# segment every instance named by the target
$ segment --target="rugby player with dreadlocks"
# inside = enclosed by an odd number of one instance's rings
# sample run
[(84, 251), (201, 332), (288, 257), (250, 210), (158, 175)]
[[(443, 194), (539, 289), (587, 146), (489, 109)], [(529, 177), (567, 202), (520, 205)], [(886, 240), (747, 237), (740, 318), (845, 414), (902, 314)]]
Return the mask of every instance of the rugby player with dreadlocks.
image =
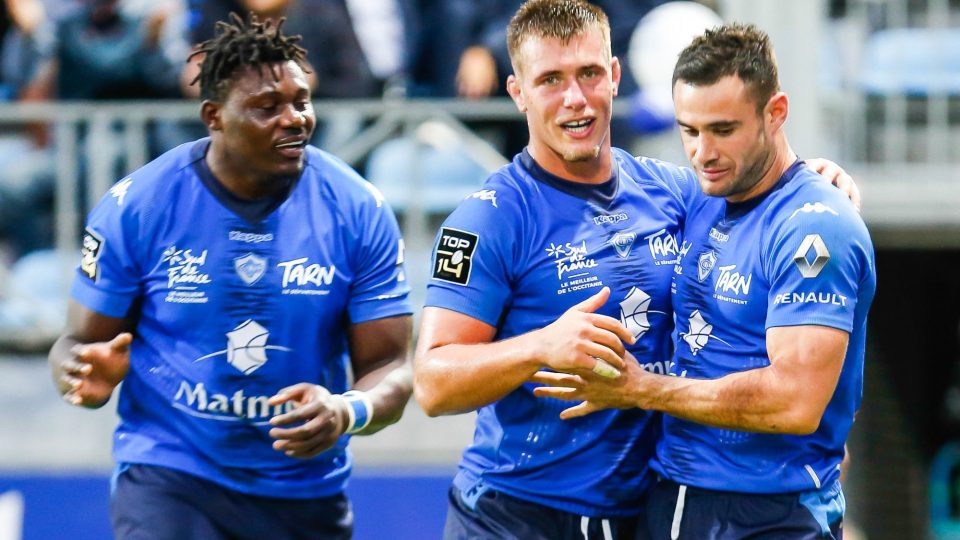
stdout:
[(67, 328), (48, 355), (55, 382), (67, 403), (90, 408), (104, 405), (122, 380), (113, 452), (117, 465), (111, 499), (111, 518), (116, 539), (239, 539), (350, 538), (353, 516), (343, 490), (352, 465), (346, 446), (350, 434), (370, 434), (398, 420), (411, 392), (408, 354), (411, 337), (411, 311), (403, 268), (403, 246), (394, 215), (381, 196), (344, 163), (307, 143), (316, 121), (303, 68), (306, 52), (276, 24), (232, 16), (198, 52), (204, 54), (200, 75), (201, 117), (211, 136), (177, 147), (118, 182), (90, 213), (83, 240), (82, 255), (72, 289)]

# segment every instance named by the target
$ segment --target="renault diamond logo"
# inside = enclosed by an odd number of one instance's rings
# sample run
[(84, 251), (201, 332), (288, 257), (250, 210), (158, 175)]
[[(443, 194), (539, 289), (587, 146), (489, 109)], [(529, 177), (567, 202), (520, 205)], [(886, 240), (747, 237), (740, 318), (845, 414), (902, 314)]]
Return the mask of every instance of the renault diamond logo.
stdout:
[(794, 261), (798, 268), (804, 278), (813, 278), (817, 277), (830, 259), (830, 254), (820, 235), (816, 234), (809, 234), (804, 239), (794, 256)]

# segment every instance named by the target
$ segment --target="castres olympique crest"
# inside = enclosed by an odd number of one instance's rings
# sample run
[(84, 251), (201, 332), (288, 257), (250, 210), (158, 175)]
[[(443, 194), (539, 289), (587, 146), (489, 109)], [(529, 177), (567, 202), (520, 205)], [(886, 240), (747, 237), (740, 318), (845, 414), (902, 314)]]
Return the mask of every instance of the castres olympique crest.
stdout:
[(234, 259), (234, 263), (235, 269), (240, 278), (248, 285), (252, 285), (258, 281), (264, 274), (267, 266), (266, 259), (251, 253), (245, 255)]

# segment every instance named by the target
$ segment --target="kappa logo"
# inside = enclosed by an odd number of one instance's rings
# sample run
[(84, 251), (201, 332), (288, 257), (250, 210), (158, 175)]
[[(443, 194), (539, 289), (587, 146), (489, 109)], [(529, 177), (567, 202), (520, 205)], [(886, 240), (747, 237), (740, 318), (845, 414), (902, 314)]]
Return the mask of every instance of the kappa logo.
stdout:
[(233, 230), (229, 232), (228, 236), (231, 241), (238, 241), (246, 243), (253, 243), (255, 244), (265, 242), (270, 242), (274, 240), (274, 235), (271, 233), (267, 233), (263, 234), (246, 232), (244, 231)]
[(103, 238), (93, 229), (87, 226), (82, 239), (80, 269), (87, 277), (95, 282), (98, 281), (100, 272), (98, 261), (101, 255), (104, 242)]
[(641, 338), (651, 327), (648, 317), (649, 313), (659, 313), (663, 314), (664, 312), (650, 310), (651, 297), (639, 288), (632, 287), (622, 302), (620, 302), (620, 321), (633, 335), (635, 339)]
[(629, 215), (624, 212), (620, 212), (616, 214), (607, 214), (595, 216), (593, 219), (595, 225), (611, 224), (615, 224), (629, 219)]
[(633, 232), (619, 232), (614, 235), (610, 241), (620, 258), (627, 258), (635, 241), (637, 235)]
[(122, 206), (126, 194), (133, 181), (131, 177), (124, 178), (110, 188), (109, 192), (117, 201), (117, 206)]
[(839, 216), (839, 213), (819, 201), (818, 202), (812, 203), (806, 202), (803, 206), (792, 213), (789, 219), (791, 219), (800, 213), (829, 213), (835, 216)]
[(273, 350), (289, 352), (293, 349), (281, 346), (268, 345), (269, 333), (267, 329), (252, 319), (248, 319), (226, 334), (227, 340), (227, 349), (218, 351), (198, 358), (193, 362), (197, 362), (225, 354), (229, 364), (245, 375), (249, 375), (268, 362), (267, 350)]
[(496, 208), (497, 207), (496, 192), (495, 190), (480, 190), (469, 195), (464, 199), (468, 199), (472, 198), (491, 202), (492, 206)]
[(248, 285), (252, 285), (259, 281), (265, 273), (267, 266), (266, 259), (251, 253), (245, 255), (234, 259), (234, 266), (237, 273), (242, 280)]
[(472, 267), (472, 258), (479, 241), (479, 236), (470, 232), (445, 227), (441, 229), (439, 240), (435, 249), (433, 278), (455, 284), (464, 285), (468, 284)]
[(717, 241), (717, 242), (724, 243), (728, 241), (730, 237), (729, 234), (721, 232), (721, 231), (715, 228), (711, 228), (709, 233), (709, 237)]
[(830, 254), (825, 244), (819, 234), (810, 234), (805, 237), (794, 256), (794, 261), (798, 268), (804, 278), (816, 278), (827, 264), (830, 259)]
[(717, 254), (711, 250), (701, 254), (698, 260), (698, 278), (701, 283), (707, 278), (717, 262)]
[(690, 348), (693, 355), (697, 355), (708, 343), (711, 338), (715, 339), (729, 346), (729, 344), (721, 339), (712, 335), (713, 326), (705, 320), (699, 310), (695, 310), (690, 316), (688, 320), (689, 327), (687, 332), (681, 332), (680, 335)]

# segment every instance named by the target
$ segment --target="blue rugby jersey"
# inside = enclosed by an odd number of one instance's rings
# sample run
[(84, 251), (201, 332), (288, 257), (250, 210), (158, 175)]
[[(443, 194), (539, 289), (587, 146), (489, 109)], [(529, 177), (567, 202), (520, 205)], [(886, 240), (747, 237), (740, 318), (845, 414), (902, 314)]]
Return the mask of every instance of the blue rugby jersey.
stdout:
[(402, 244), (395, 218), (379, 193), (342, 162), (316, 148), (308, 147), (304, 171), (283, 200), (261, 220), (248, 221), (229, 208), (238, 206), (214, 179), (204, 161), (208, 138), (173, 149), (116, 184), (91, 212), (84, 239), (83, 258), (72, 288), (72, 298), (95, 312), (114, 317), (136, 316), (137, 324), (131, 351), (131, 369), (121, 388), (113, 454), (118, 462), (160, 465), (190, 473), (244, 493), (273, 497), (310, 498), (342, 492), (351, 464), (344, 436), (335, 447), (311, 460), (294, 459), (272, 449), (268, 420), (293, 405), (271, 407), (265, 402), (281, 388), (299, 382), (317, 383), (337, 394), (348, 389), (348, 350), (345, 325), (411, 313), (402, 262)]
[[(482, 189), (466, 198), (444, 223), (438, 235), (425, 305), (455, 310), (496, 327), (498, 341), (549, 325), (571, 307), (609, 285), (613, 294), (599, 312), (621, 320), (639, 339), (630, 349), (648, 371), (668, 372), (672, 323), (669, 286), (680, 248), (678, 235), (685, 201), (698, 187), (690, 171), (649, 159), (636, 159), (614, 148), (614, 177), (603, 185), (593, 186), (566, 181), (544, 171), (525, 151), (488, 179)], [(659, 417), (643, 410), (610, 410), (563, 422), (557, 415), (572, 403), (534, 397), (530, 382), (478, 412), (474, 441), (465, 451), (454, 483), (464, 493), (475, 493), (486, 486), (546, 506), (593, 517), (626, 515), (638, 512), (638, 501), (649, 483), (647, 468), (659, 429)]]
[(673, 301), (676, 320), (674, 375), (708, 380), (769, 365), (765, 339), (766, 329), (781, 326), (812, 325), (832, 327), (851, 333), (838, 385), (816, 433), (805, 436), (750, 433), (709, 427), (664, 415), (664, 432), (653, 466), (659, 473), (678, 483), (716, 490), (755, 493), (783, 493), (817, 489), (838, 479), (845, 441), (862, 398), (862, 378), (867, 314), (876, 286), (873, 248), (865, 224), (844, 194), (821, 180), (800, 161), (793, 164), (768, 194), (737, 204), (701, 194), (689, 207), (684, 232), (684, 254), (677, 268)]

